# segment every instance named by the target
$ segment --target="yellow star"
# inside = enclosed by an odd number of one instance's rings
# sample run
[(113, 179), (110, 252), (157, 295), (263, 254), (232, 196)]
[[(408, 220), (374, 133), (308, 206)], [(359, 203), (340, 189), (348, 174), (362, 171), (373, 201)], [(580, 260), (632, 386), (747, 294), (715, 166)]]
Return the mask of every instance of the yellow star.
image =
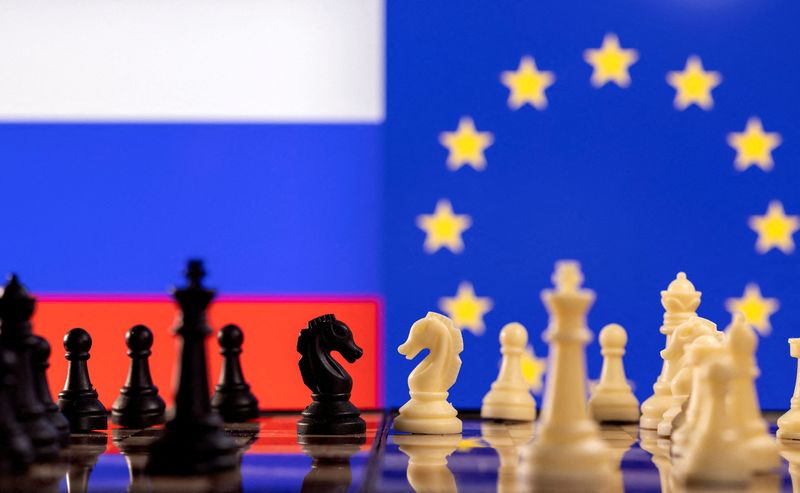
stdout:
[(522, 355), (521, 364), (523, 376), (533, 392), (538, 393), (542, 390), (542, 381), (546, 368), (546, 359), (539, 358), (535, 355), (533, 347), (529, 345)]
[(752, 116), (747, 122), (745, 130), (741, 133), (733, 132), (728, 134), (728, 142), (730, 146), (737, 150), (737, 154), (734, 162), (736, 170), (743, 171), (753, 165), (757, 165), (764, 171), (770, 171), (774, 165), (771, 152), (781, 144), (781, 136), (779, 133), (765, 132), (760, 119)]
[(732, 314), (739, 312), (743, 314), (747, 322), (754, 327), (763, 335), (769, 334), (771, 327), (769, 317), (779, 309), (779, 303), (777, 299), (771, 298), (763, 298), (759, 286), (753, 282), (746, 285), (742, 298), (729, 298), (726, 302), (726, 309)]
[(453, 132), (441, 132), (439, 139), (441, 144), (449, 150), (447, 162), (448, 168), (453, 171), (457, 170), (467, 163), (479, 172), (486, 168), (486, 160), (484, 154), (485, 149), (492, 145), (495, 139), (491, 132), (478, 132), (471, 117), (462, 117), (459, 121), (458, 128)]
[(701, 59), (695, 55), (688, 57), (685, 68), (682, 72), (674, 71), (669, 72), (667, 76), (667, 83), (677, 90), (674, 102), (675, 107), (680, 110), (686, 109), (689, 105), (694, 104), (705, 110), (710, 110), (713, 106), (713, 99), (711, 95), (711, 90), (718, 86), (722, 79), (718, 71), (704, 71)]
[(760, 253), (765, 253), (774, 248), (778, 248), (784, 253), (788, 254), (793, 252), (795, 247), (794, 241), (792, 235), (800, 229), (800, 218), (794, 215), (786, 216), (782, 203), (776, 200), (771, 202), (765, 215), (761, 216), (755, 215), (751, 216), (749, 220), (749, 227), (758, 233), (758, 239), (756, 245), (756, 250)]
[(584, 50), (584, 60), (594, 68), (591, 78), (592, 85), (599, 88), (608, 83), (613, 81), (620, 87), (628, 87), (630, 83), (629, 67), (638, 60), (638, 52), (633, 49), (622, 49), (617, 36), (612, 33), (607, 33), (604, 38), (601, 48)]
[(467, 329), (477, 336), (483, 334), (485, 327), (483, 319), (484, 315), (492, 309), (493, 305), (492, 300), (487, 297), (476, 297), (472, 283), (462, 281), (459, 285), (456, 295), (453, 297), (444, 297), (439, 300), (440, 309), (446, 313), (453, 321), (455, 325), (461, 329)]
[(456, 451), (463, 452), (468, 452), (476, 448), (485, 448), (486, 446), (479, 437), (473, 437), (469, 438), (465, 438), (460, 441)]
[(444, 246), (454, 253), (461, 253), (464, 248), (462, 233), (471, 226), (472, 222), (469, 215), (454, 214), (450, 201), (441, 198), (437, 203), (433, 214), (422, 214), (417, 217), (417, 226), (426, 232), (426, 238), (423, 247), (426, 252), (430, 254), (434, 253)]
[(504, 71), (501, 75), (501, 81), (510, 91), (508, 102), (509, 107), (514, 110), (518, 109), (526, 104), (530, 104), (537, 109), (542, 110), (546, 108), (548, 102), (544, 91), (555, 82), (555, 75), (549, 71), (539, 71), (532, 56), (524, 56), (521, 60), (518, 69), (514, 71)]

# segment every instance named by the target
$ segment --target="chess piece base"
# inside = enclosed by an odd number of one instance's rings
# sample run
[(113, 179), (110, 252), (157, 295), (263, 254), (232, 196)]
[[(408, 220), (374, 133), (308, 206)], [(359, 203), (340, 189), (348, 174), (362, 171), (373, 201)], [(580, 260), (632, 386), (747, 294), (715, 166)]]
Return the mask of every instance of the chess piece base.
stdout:
[(641, 405), (641, 416), (639, 420), (639, 425), (641, 429), (657, 430), (658, 426), (662, 419), (664, 413), (671, 406), (671, 394), (667, 387), (666, 393), (660, 392), (656, 388), (656, 392)]
[(361, 434), (366, 432), (366, 423), (360, 416), (360, 410), (349, 401), (350, 394), (342, 394), (328, 395), (312, 394), (313, 401), (302, 413), (303, 418), (297, 423), (297, 433), (308, 435), (346, 435)]
[(533, 421), (536, 417), (536, 410), (534, 406), (515, 403), (514, 404), (490, 403), (484, 402), (481, 411), (481, 418), (488, 419), (519, 421)]
[(156, 392), (143, 393), (133, 396), (129, 390), (124, 388), (112, 406), (111, 415), (112, 422), (123, 427), (141, 429), (164, 423), (166, 419), (165, 416), (165, 403)]
[(775, 436), (779, 439), (788, 440), (800, 440), (800, 409), (795, 408), (788, 411), (777, 420), (778, 429)]
[(218, 385), (211, 401), (212, 405), (219, 413), (225, 422), (230, 423), (238, 423), (256, 419), (259, 415), (258, 401), (250, 391), (248, 386), (243, 386), (239, 389), (234, 389), (230, 391), (226, 389), (221, 389)]
[(61, 412), (67, 419), (72, 433), (107, 429), (108, 423), (107, 424), (108, 415), (106, 410), (102, 403), (98, 400), (96, 392), (80, 392), (62, 391), (59, 395), (58, 406)]
[(777, 444), (768, 433), (763, 433), (748, 440), (741, 446), (747, 451), (748, 463), (753, 470), (759, 473), (772, 472), (779, 468), (781, 464)]
[(395, 430), (403, 432), (421, 434), (456, 434), (462, 432), (462, 422), (457, 416), (457, 410), (446, 400), (448, 392), (410, 392), (411, 399), (400, 408), (398, 416), (394, 419), (393, 426)]
[[(528, 485), (533, 486), (535, 491), (602, 491), (606, 488), (611, 479), (610, 450), (602, 440), (598, 438), (567, 443), (542, 444), (534, 442), (523, 461), (521, 471), (521, 476)], [(560, 485), (565, 486), (562, 490)]]
[(589, 400), (588, 406), (591, 416), (598, 422), (618, 422), (635, 423), (640, 419), (639, 404), (635, 397), (628, 392), (614, 392), (605, 394), (597, 393)]
[(190, 426), (182, 426), (171, 420), (165, 427), (165, 433), (160, 439), (153, 443), (149, 451), (150, 457), (145, 468), (147, 474), (155, 476), (181, 476), (210, 474), (236, 468), (239, 461), (235, 441), (215, 424), (211, 423), (195, 423)]

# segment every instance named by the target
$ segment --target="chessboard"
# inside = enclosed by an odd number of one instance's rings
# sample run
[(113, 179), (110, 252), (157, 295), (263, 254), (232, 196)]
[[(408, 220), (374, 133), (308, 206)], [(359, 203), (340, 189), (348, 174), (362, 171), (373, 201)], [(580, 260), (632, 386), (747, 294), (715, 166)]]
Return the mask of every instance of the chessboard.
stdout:
[[(264, 413), (255, 421), (225, 426), (225, 431), (235, 438), (240, 448), (240, 466), (234, 472), (215, 477), (196, 477), (154, 480), (144, 473), (148, 445), (161, 434), (161, 427), (138, 430), (121, 429), (110, 423), (108, 431), (72, 435), (70, 443), (57, 463), (36, 466), (16, 487), (16, 491), (91, 492), (317, 492), (525, 492), (524, 481), (520, 482), (519, 461), (536, 428), (533, 423), (482, 421), (477, 413), (460, 413), (464, 425), (462, 435), (413, 435), (397, 433), (391, 427), (393, 412), (370, 411), (362, 413), (367, 425), (366, 436), (299, 436), (296, 431), (299, 413)], [(611, 447), (613, 459), (618, 465), (612, 485), (602, 491), (657, 492), (679, 491), (670, 484), (669, 442), (639, 429), (636, 424), (602, 425), (602, 437)], [(758, 476), (747, 491), (770, 492), (792, 491), (793, 482), (800, 488), (800, 474), (794, 480), (791, 473), (800, 470), (800, 445), (783, 444), (781, 450), (784, 461), (776, 474)], [(7, 486), (1, 491), (13, 491), (15, 487)], [(777, 416), (768, 415), (772, 424)]]

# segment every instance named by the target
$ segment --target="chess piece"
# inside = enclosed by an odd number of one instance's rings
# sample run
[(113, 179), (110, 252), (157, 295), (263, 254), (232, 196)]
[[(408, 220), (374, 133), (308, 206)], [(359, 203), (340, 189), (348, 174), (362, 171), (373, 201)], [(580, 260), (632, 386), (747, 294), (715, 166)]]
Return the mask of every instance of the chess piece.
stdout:
[(250, 390), (250, 385), (245, 381), (240, 360), (244, 336), (242, 330), (236, 325), (230, 324), (223, 327), (218, 334), (218, 340), (224, 361), (215, 393), (211, 401), (212, 405), (227, 423), (242, 422), (257, 418), (259, 414), (258, 400)]
[(13, 393), (12, 401), (17, 420), (32, 443), (36, 461), (51, 460), (56, 458), (61, 448), (57, 429), (48, 418), (46, 409), (36, 392), (36, 381), (32, 356), (36, 343), (30, 320), (35, 308), (35, 299), (29, 295), (16, 276), (12, 275), (4, 288), (0, 302), (0, 347), (12, 353), (14, 357), (13, 378), (14, 386), (10, 389)]
[(584, 278), (576, 261), (561, 261), (556, 263), (555, 272), (552, 277), (556, 289), (542, 291), (542, 298), (550, 317), (550, 322), (543, 336), (549, 345), (548, 358), (548, 373), (540, 421), (532, 446), (527, 451), (523, 462), (528, 481), (536, 489), (551, 489), (557, 485), (579, 488), (583, 487), (602, 488), (610, 478), (609, 448), (601, 438), (597, 424), (589, 417), (586, 402), (586, 380), (585, 345), (591, 340), (591, 333), (586, 326), (586, 315), (595, 298), (594, 292), (581, 288)]
[(503, 356), (499, 375), (484, 398), (481, 410), (481, 417), (487, 419), (496, 419), (526, 421), (533, 421), (536, 416), (536, 406), (528, 384), (526, 382), (522, 373), (521, 356), (525, 349), (528, 339), (528, 335), (525, 327), (518, 323), (509, 323), (502, 328), (500, 335), (501, 352)]
[(153, 383), (148, 360), (153, 342), (153, 336), (151, 330), (143, 325), (136, 325), (126, 333), (125, 340), (128, 349), (127, 353), (131, 360), (129, 370), (125, 384), (121, 389), (119, 395), (112, 406), (111, 413), (112, 422), (123, 427), (132, 428), (145, 428), (163, 423), (165, 419), (165, 403), (158, 393), (158, 389)]
[(703, 336), (710, 335), (719, 335), (715, 324), (709, 320), (696, 316), (692, 316), (674, 329), (668, 345), (661, 353), (665, 361), (671, 361), (675, 367), (680, 367), (670, 383), (671, 405), (662, 415), (662, 419), (657, 428), (658, 436), (665, 438), (670, 437), (674, 428), (686, 418), (682, 416), (691, 393), (694, 364), (690, 361), (688, 349), (694, 341)]
[(617, 324), (609, 324), (602, 329), (599, 336), (599, 340), (603, 362), (599, 384), (594, 388), (588, 404), (590, 414), (597, 422), (637, 422), (639, 418), (639, 403), (632, 391), (627, 381), (623, 364), (623, 358), (627, 341), (627, 334), (624, 328)]
[(105, 408), (98, 398), (98, 394), (92, 384), (89, 375), (87, 361), (90, 357), (92, 342), (90, 334), (82, 328), (72, 328), (65, 336), (63, 342), (68, 362), (67, 378), (63, 389), (58, 395), (58, 406), (69, 422), (70, 429), (73, 433), (107, 429), (107, 413)]
[(347, 362), (353, 363), (361, 357), (364, 352), (355, 343), (351, 329), (344, 323), (336, 319), (334, 315), (328, 314), (309, 321), (307, 328), (301, 330), (297, 344), (297, 350), (301, 355), (299, 366), (304, 383), (312, 392), (312, 402), (302, 413), (302, 418), (297, 425), (298, 433), (320, 435), (348, 435), (365, 433), (366, 425), (360, 414), (359, 409), (350, 402), (353, 380), (346, 371), (331, 355), (332, 350), (340, 353)]
[(175, 394), (174, 417), (166, 424), (164, 434), (152, 444), (146, 470), (148, 474), (156, 476), (183, 476), (199, 474), (207, 474), (236, 469), (238, 465), (237, 449), (234, 440), (223, 431), (220, 417), (210, 405), (205, 339), (211, 331), (206, 320), (206, 311), (216, 293), (204, 287), (202, 281), (206, 274), (201, 261), (192, 259), (187, 266), (186, 274), (188, 286), (174, 290), (173, 295), (182, 313), (175, 331), (181, 340), (178, 373), (179, 377)]
[(673, 421), (674, 428), (671, 435), (671, 454), (676, 457), (681, 457), (690, 446), (693, 439), (697, 432), (697, 427), (702, 417), (704, 409), (708, 407), (710, 398), (709, 381), (703, 377), (702, 369), (715, 359), (725, 355), (725, 349), (720, 333), (716, 332), (696, 338), (687, 349), (687, 355), (686, 364), (693, 366), (691, 392), (679, 425), (677, 416)]
[(0, 348), (0, 477), (9, 474), (20, 473), (26, 471), (34, 458), (34, 451), (30, 440), (17, 420), (14, 409), (14, 369), (16, 365), (15, 356), (9, 351)]
[(51, 347), (48, 341), (42, 337), (38, 336), (34, 336), (35, 346), (34, 344), (31, 357), (34, 369), (34, 376), (36, 387), (36, 392), (40, 401), (45, 407), (46, 415), (57, 431), (60, 444), (63, 447), (69, 444), (70, 434), (70, 427), (67, 418), (63, 415), (54, 401), (53, 401), (47, 376), (47, 371), (50, 366), (49, 361), (51, 353)]
[(460, 433), (454, 434), (432, 435), (421, 434), (417, 435), (393, 435), (392, 439), (399, 449), (409, 457), (406, 475), (409, 484), (416, 493), (458, 493), (455, 477), (448, 467), (448, 458), (458, 447), (462, 438)]
[(756, 333), (747, 323), (742, 313), (736, 313), (727, 331), (728, 346), (732, 357), (734, 373), (730, 388), (727, 407), (732, 427), (738, 431), (738, 446), (747, 450), (749, 463), (753, 469), (759, 472), (773, 471), (781, 465), (777, 445), (768, 431), (768, 426), (762, 415), (754, 380), (760, 375), (755, 356), (758, 340)]
[(441, 314), (429, 312), (425, 318), (418, 320), (412, 325), (407, 340), (398, 348), (398, 352), (408, 359), (413, 359), (422, 351), (427, 348), (430, 352), (409, 375), (408, 380), (410, 400), (401, 407), (393, 425), (395, 430), (409, 433), (432, 434), (452, 434), (461, 433), (462, 425), (455, 408), (447, 400), (449, 388), (455, 383), (461, 366), (460, 354), (463, 349), (463, 341), (461, 333), (455, 326), (452, 320)]
[(67, 449), (68, 469), (66, 476), (66, 481), (67, 493), (88, 493), (90, 476), (99, 458), (107, 450), (107, 437), (105, 433), (92, 432), (72, 437), (70, 445)]
[(729, 358), (724, 353), (727, 348), (717, 348), (715, 357), (696, 370), (705, 384), (701, 387), (709, 393), (698, 421), (694, 436), (683, 459), (676, 462), (675, 473), (678, 480), (685, 484), (700, 484), (720, 486), (740, 486), (748, 483), (752, 471), (748, 456), (750, 452), (738, 443), (737, 431), (732, 425), (727, 411), (726, 398), (733, 375), (732, 365)]
[[(666, 336), (666, 343), (665, 347), (669, 347), (674, 329), (690, 317), (696, 315), (696, 311), (700, 303), (701, 294), (687, 278), (685, 273), (679, 272), (676, 277), (669, 285), (667, 290), (661, 292), (661, 302), (664, 309), (663, 323), (659, 331)], [(673, 378), (680, 370), (680, 365), (672, 364), (670, 360), (664, 359), (661, 371), (653, 387), (654, 393), (642, 403), (641, 410), (640, 427), (655, 430), (660, 422), (664, 413), (672, 404), (670, 387)]]
[(359, 451), (366, 440), (365, 435), (349, 436), (324, 436), (298, 435), (298, 442), (301, 446), (304, 453), (312, 459), (311, 468), (303, 479), (301, 493), (345, 493), (349, 490), (352, 479), (350, 463), (350, 458)]
[(518, 492), (517, 475), (518, 466), (522, 448), (532, 439), (534, 432), (534, 425), (531, 421), (516, 423), (498, 423), (484, 420), (481, 424), (481, 438), (491, 446), (497, 452), (499, 460), (496, 489), (497, 493), (514, 493)]
[(792, 338), (788, 340), (790, 347), (790, 353), (791, 357), (798, 359), (798, 363), (796, 380), (794, 392), (790, 402), (790, 409), (777, 420), (778, 429), (776, 433), (776, 437), (781, 440), (800, 440), (800, 338)]

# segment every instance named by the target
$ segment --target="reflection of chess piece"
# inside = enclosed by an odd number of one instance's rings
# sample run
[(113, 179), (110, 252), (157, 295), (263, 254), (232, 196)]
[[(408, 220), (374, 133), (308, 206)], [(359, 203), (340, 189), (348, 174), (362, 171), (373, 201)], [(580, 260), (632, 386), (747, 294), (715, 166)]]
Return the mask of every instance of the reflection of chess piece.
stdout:
[(533, 421), (536, 416), (535, 402), (530, 392), (529, 386), (526, 382), (522, 373), (521, 358), (527, 344), (528, 336), (525, 327), (518, 323), (509, 323), (501, 330), (500, 339), (502, 358), (500, 373), (483, 400), (481, 411), (481, 418), (526, 421)]
[(673, 431), (671, 437), (672, 442), (671, 449), (672, 456), (682, 456), (696, 434), (698, 424), (701, 418), (703, 409), (708, 405), (709, 397), (708, 379), (703, 378), (702, 368), (715, 358), (724, 355), (726, 351), (719, 336), (715, 334), (701, 336), (694, 341), (688, 349), (688, 359), (686, 363), (693, 366), (692, 379), (692, 390), (683, 415), (679, 415), (673, 420), (673, 424), (681, 423)]
[(685, 409), (686, 404), (691, 394), (692, 378), (694, 366), (689, 355), (689, 349), (694, 341), (702, 336), (715, 334), (722, 335), (717, 333), (716, 324), (706, 319), (696, 316), (692, 316), (674, 329), (668, 346), (660, 353), (664, 359), (674, 362), (675, 366), (680, 368), (672, 379), (670, 384), (671, 398), (671, 406), (662, 414), (662, 419), (657, 428), (660, 437), (670, 437), (679, 422), (683, 422), (686, 417), (678, 418)]
[(793, 493), (800, 493), (800, 442), (794, 441), (785, 441), (780, 443), (779, 448), (779, 453), (788, 463), (788, 471), (790, 475), (792, 484), (792, 489)]
[(689, 485), (711, 485), (719, 487), (743, 486), (747, 484), (753, 471), (748, 460), (749, 451), (738, 443), (738, 434), (728, 416), (726, 400), (733, 375), (733, 366), (726, 354), (727, 348), (718, 348), (717, 356), (696, 370), (704, 381), (703, 390), (707, 395), (707, 399), (700, 411), (694, 433), (682, 459), (677, 461), (673, 470), (674, 475), (681, 483)]
[(396, 430), (409, 433), (450, 434), (461, 433), (462, 427), (461, 420), (457, 418), (457, 411), (447, 400), (448, 390), (456, 381), (461, 365), (460, 353), (463, 349), (463, 340), (460, 332), (455, 326), (452, 320), (441, 314), (429, 312), (426, 317), (415, 322), (411, 327), (407, 341), (398, 347), (398, 351), (411, 360), (427, 347), (430, 352), (409, 375), (408, 380), (411, 399), (401, 407), (393, 425)]
[(627, 334), (624, 328), (617, 324), (609, 324), (602, 329), (599, 336), (599, 341), (603, 358), (603, 364), (599, 383), (594, 389), (588, 402), (589, 412), (597, 422), (637, 422), (639, 418), (639, 403), (632, 391), (627, 381), (623, 364), (623, 357), (627, 340)]
[(147, 459), (147, 448), (152, 440), (152, 436), (133, 436), (134, 432), (127, 429), (120, 428), (112, 429), (112, 440), (114, 444), (125, 458), (128, 467), (129, 475), (129, 482), (128, 493), (142, 493), (150, 490), (148, 483), (147, 477), (144, 471)]
[(616, 427), (610, 428), (601, 428), (601, 435), (603, 439), (609, 446), (611, 452), (612, 474), (608, 489), (609, 493), (616, 492), (625, 492), (624, 485), (623, 475), (621, 467), (622, 459), (631, 447), (636, 441), (636, 428), (634, 424), (629, 433)]
[[(665, 310), (663, 321), (660, 332), (666, 336), (666, 348), (670, 345), (672, 334), (676, 327), (693, 315), (696, 315), (696, 310), (700, 303), (701, 294), (687, 278), (685, 273), (680, 272), (670, 284), (666, 290), (661, 292), (661, 303)], [(669, 359), (664, 359), (661, 372), (653, 386), (654, 394), (644, 401), (641, 407), (642, 415), (640, 421), (640, 427), (647, 429), (656, 429), (664, 413), (671, 404), (671, 381), (680, 369), (679, 365), (672, 365)]]
[(523, 465), (526, 481), (538, 489), (548, 489), (556, 485), (563, 487), (586, 486), (601, 488), (610, 477), (609, 447), (601, 439), (597, 425), (588, 415), (586, 404), (586, 379), (585, 346), (592, 337), (586, 325), (586, 315), (595, 297), (594, 292), (582, 288), (583, 277), (578, 263), (573, 261), (562, 261), (557, 263), (553, 279), (556, 289), (543, 291), (542, 297), (550, 316), (550, 323), (543, 337), (549, 343), (548, 373), (540, 421), (532, 446), (526, 451)]
[(749, 463), (754, 470), (761, 472), (773, 471), (779, 467), (780, 459), (776, 442), (768, 431), (768, 426), (762, 415), (755, 386), (755, 379), (760, 374), (756, 364), (755, 353), (758, 342), (757, 336), (752, 327), (747, 324), (742, 313), (736, 313), (731, 324), (727, 329), (728, 346), (732, 359), (734, 372), (727, 407), (732, 427), (738, 431), (738, 445), (747, 451)]
[(481, 436), (498, 454), (499, 462), (497, 488), (497, 493), (518, 493), (519, 489), (517, 475), (518, 465), (522, 448), (532, 439), (534, 432), (534, 426), (532, 422), (526, 422), (510, 424), (502, 424), (485, 421), (481, 423)]
[(458, 434), (434, 435), (393, 435), (392, 439), (399, 449), (409, 457), (407, 472), (407, 478), (410, 485), (416, 493), (457, 493), (457, 487), (455, 479), (447, 464), (447, 457), (457, 449), (462, 437)]
[(312, 460), (311, 468), (304, 478), (301, 492), (306, 493), (344, 493), (348, 491), (352, 480), (350, 458), (359, 451), (366, 440), (366, 436), (322, 436), (298, 435), (298, 443), (302, 446), (303, 450)]
[(651, 454), (653, 463), (656, 467), (659, 473), (660, 485), (660, 491), (663, 493), (671, 493), (672, 489), (671, 484), (671, 475), (672, 463), (670, 459), (669, 443), (659, 439), (655, 430), (644, 429), (640, 429), (639, 434), (640, 440), (639, 444), (642, 449)]
[(90, 475), (100, 455), (104, 453), (107, 447), (107, 437), (106, 433), (92, 432), (79, 435), (71, 436), (71, 442), (66, 451), (69, 463), (66, 479), (67, 489), (68, 493), (84, 493), (89, 491), (88, 487)]
[(785, 440), (800, 440), (800, 338), (793, 338), (788, 340), (790, 347), (790, 356), (798, 360), (796, 382), (794, 392), (790, 402), (790, 409), (777, 420), (778, 430), (776, 434), (778, 439)]

